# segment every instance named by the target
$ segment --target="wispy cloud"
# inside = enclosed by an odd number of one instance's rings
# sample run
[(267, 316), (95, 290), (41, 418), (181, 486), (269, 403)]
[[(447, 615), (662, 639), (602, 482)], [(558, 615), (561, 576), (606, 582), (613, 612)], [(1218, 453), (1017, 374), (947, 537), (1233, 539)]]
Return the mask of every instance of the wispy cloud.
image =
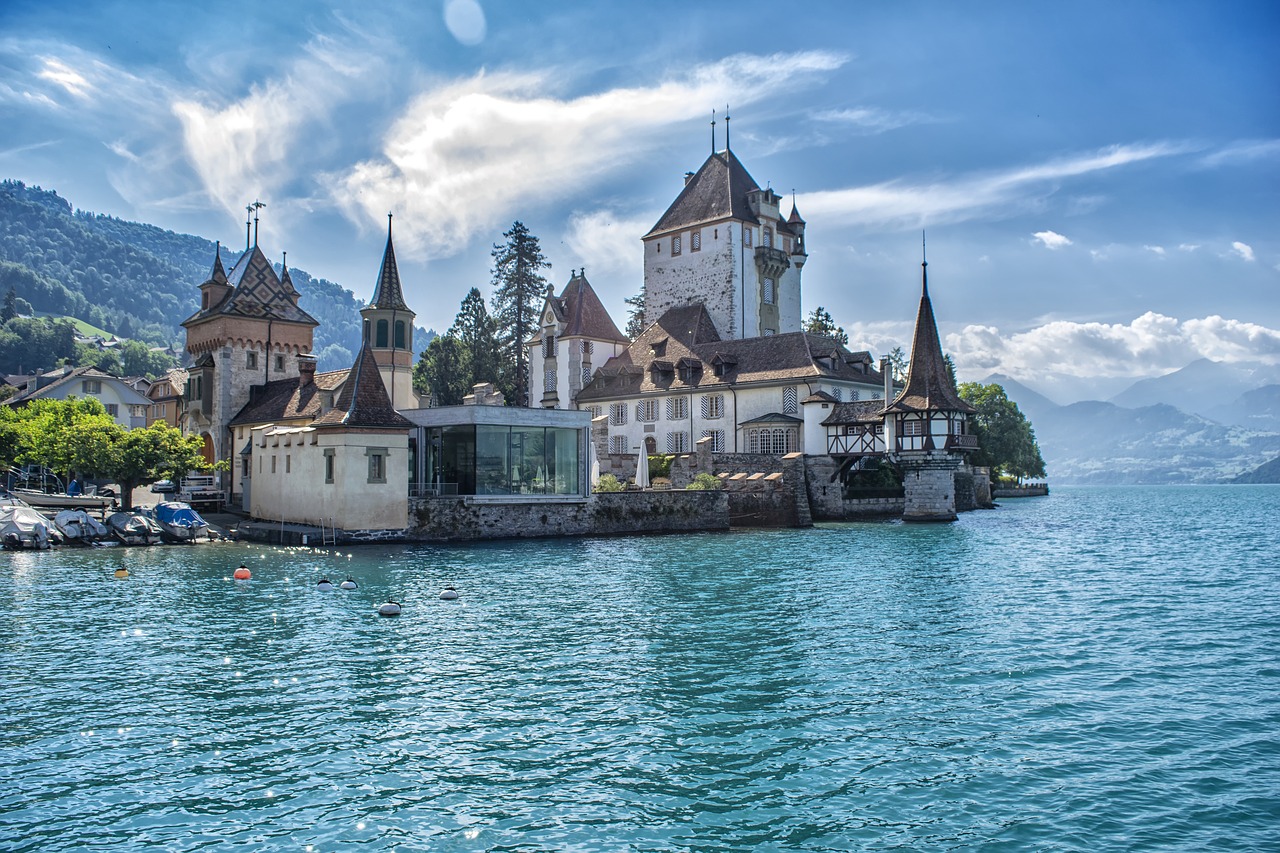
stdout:
[(1076, 377), (1132, 377), (1153, 376), (1179, 369), (1198, 357), (1227, 362), (1256, 361), (1280, 365), (1280, 330), (1215, 315), (1184, 321), (1149, 311), (1127, 324), (1082, 323), (1057, 320), (1022, 333), (1004, 334), (994, 326), (970, 325), (958, 333), (946, 335), (946, 347), (966, 373), (982, 375), (997, 371), (1021, 380), (1034, 380), (1048, 373)]
[(1184, 145), (1165, 142), (1140, 145), (1116, 145), (1097, 151), (1001, 171), (971, 174), (950, 180), (914, 182), (904, 179), (862, 187), (822, 191), (808, 194), (802, 199), (806, 215), (816, 214), (833, 223), (901, 228), (963, 221), (986, 216), (1005, 216), (1054, 191), (1058, 182), (1135, 163), (1184, 153), (1191, 149)]
[(1052, 250), (1056, 250), (1074, 244), (1068, 237), (1050, 230), (1033, 233), (1033, 238), (1038, 241), (1045, 247)]
[(816, 121), (839, 124), (847, 129), (851, 128), (859, 131), (864, 135), (878, 134), (910, 125), (933, 122), (937, 119), (924, 113), (909, 111), (891, 111), (870, 107), (825, 110), (815, 113), (813, 117)]
[(95, 88), (85, 76), (59, 59), (52, 57), (42, 57), (43, 67), (36, 75), (38, 79), (46, 80), (55, 84), (73, 96), (80, 99), (87, 99)]
[(1164, 257), (1166, 255), (1166, 251), (1163, 246), (1155, 245), (1144, 245), (1143, 248), (1148, 251), (1160, 257)]
[(1232, 250), (1237, 256), (1246, 261), (1251, 262), (1255, 260), (1254, 252), (1251, 246), (1240, 241), (1234, 241), (1232, 244)]
[(385, 135), (382, 154), (333, 177), (335, 202), (356, 222), (378, 222), (388, 209), (401, 213), (398, 240), (406, 249), (441, 256), (459, 252), (474, 234), (491, 230), (516, 212), (582, 195), (597, 179), (647, 157), (665, 129), (701, 115), (703, 104), (725, 101), (746, 106), (804, 84), (846, 62), (845, 56), (820, 50), (788, 54), (732, 56), (710, 64), (697, 66), (650, 86), (614, 89), (570, 99), (553, 96), (560, 83), (553, 74), (484, 73), (436, 87), (419, 94)]
[(1199, 160), (1202, 165), (1209, 167), (1246, 164), (1265, 158), (1280, 158), (1280, 139), (1268, 140), (1244, 140), (1230, 144), (1219, 150), (1206, 155)]

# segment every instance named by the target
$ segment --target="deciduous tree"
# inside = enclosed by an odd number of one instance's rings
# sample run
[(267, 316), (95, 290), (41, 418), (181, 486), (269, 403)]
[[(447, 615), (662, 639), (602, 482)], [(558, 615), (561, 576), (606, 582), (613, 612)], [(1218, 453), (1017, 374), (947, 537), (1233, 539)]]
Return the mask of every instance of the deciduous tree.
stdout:
[(1014, 402), (1009, 400), (1002, 386), (997, 384), (963, 383), (958, 388), (960, 396), (978, 410), (972, 421), (980, 449), (971, 456), (971, 463), (990, 466), (996, 476), (1039, 477), (1045, 476), (1045, 466), (1032, 426)]

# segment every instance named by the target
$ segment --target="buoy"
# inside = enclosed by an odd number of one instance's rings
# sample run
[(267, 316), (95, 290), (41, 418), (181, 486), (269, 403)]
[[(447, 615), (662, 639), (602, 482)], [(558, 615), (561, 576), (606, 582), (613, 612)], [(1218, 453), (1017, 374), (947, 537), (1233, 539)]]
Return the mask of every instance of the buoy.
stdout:
[(334, 589), (334, 585), (326, 578), (321, 578), (316, 586), (319, 591), (331, 591)]
[(442, 600), (455, 600), (459, 597), (458, 593), (454, 587), (450, 585), (448, 585), (443, 588), (438, 597)]
[(387, 600), (389, 601), (380, 606), (378, 611), (379, 615), (388, 617), (401, 615), (401, 605), (393, 600)]
[(339, 587), (344, 590), (354, 590), (358, 587), (356, 583), (349, 575), (344, 581), (339, 584)]
[(233, 572), (233, 578), (237, 580), (249, 580), (251, 577), (251, 573), (247, 566), (243, 563)]
[(130, 574), (128, 570), (124, 568), (117, 568), (114, 573), (115, 578), (128, 578)]

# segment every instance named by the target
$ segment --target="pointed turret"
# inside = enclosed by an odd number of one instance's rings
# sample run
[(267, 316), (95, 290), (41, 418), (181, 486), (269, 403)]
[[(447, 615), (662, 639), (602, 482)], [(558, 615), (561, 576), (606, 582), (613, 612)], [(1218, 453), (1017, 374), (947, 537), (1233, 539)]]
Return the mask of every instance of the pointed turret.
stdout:
[(233, 292), (220, 258), (220, 242), (217, 242), (215, 252), (215, 260), (209, 278), (200, 286), (201, 292), (201, 312), (208, 311), (222, 305)]
[(208, 280), (210, 282), (226, 285), (228, 282), (227, 276), (220, 257), (220, 240), (216, 244), (214, 265)]
[(300, 295), (293, 283), (291, 277), (287, 264), (287, 252), (282, 254), (282, 263), (281, 284), (288, 292), (296, 296)]
[(922, 265), (922, 294), (916, 320), (909, 369), (905, 386), (885, 411), (906, 412), (945, 411), (972, 413), (977, 411), (959, 396), (946, 365), (927, 287), (927, 260)]
[(410, 422), (395, 411), (381, 377), (379, 367), (366, 335), (356, 360), (332, 410), (313, 421), (315, 427), (343, 427), (369, 429), (385, 429), (404, 430), (411, 426)]
[(361, 311), (365, 336), (380, 370), (393, 406), (401, 409), (418, 407), (419, 401), (412, 389), (412, 376), (414, 356), (412, 335), (415, 315), (404, 300), (394, 249), (390, 214), (388, 214), (388, 237), (377, 282), (370, 303)]

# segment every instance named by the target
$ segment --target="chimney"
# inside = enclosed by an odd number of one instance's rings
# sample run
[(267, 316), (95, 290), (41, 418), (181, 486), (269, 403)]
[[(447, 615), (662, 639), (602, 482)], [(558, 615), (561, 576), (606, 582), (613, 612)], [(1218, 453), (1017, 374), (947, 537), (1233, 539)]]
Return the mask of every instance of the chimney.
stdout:
[(695, 172), (689, 171), (684, 174), (684, 184), (687, 185), (691, 181), (695, 174)]
[(300, 354), (297, 358), (299, 373), (299, 380), (298, 387), (301, 389), (306, 388), (314, 384), (314, 378), (316, 370), (317, 358), (313, 355), (307, 354)]
[(891, 364), (888, 357), (882, 357), (880, 364), (880, 368), (884, 383), (884, 394), (886, 407), (893, 399), (893, 384)]

